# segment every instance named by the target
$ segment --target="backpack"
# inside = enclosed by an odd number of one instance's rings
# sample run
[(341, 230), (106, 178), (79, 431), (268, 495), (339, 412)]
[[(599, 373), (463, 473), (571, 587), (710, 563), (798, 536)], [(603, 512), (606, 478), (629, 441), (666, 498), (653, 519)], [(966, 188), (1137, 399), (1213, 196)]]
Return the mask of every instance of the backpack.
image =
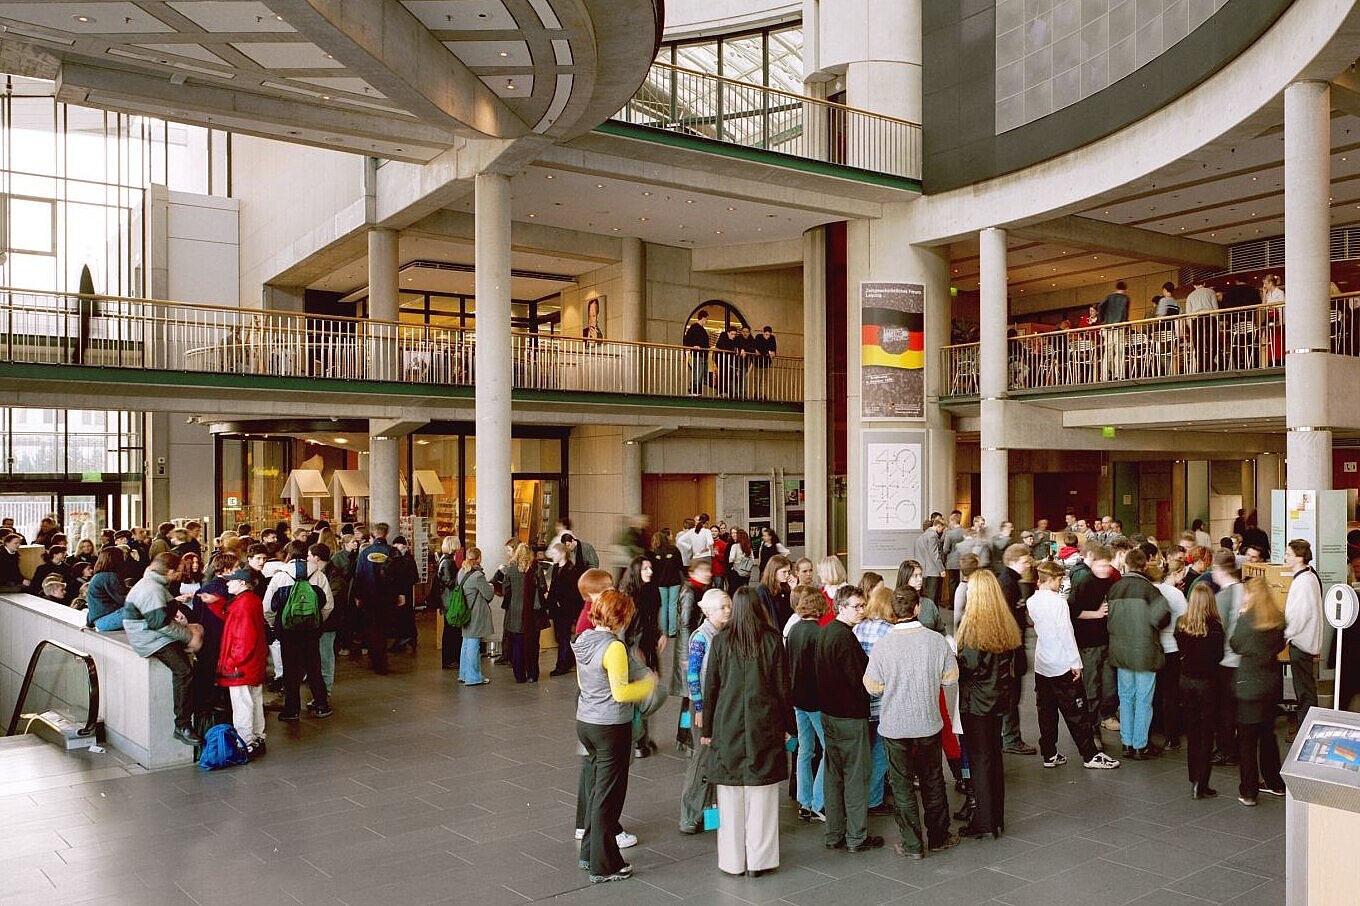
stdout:
[(754, 558), (747, 554), (743, 550), (732, 564), (733, 570), (740, 576), (746, 578), (750, 578), (753, 570), (757, 564)]
[(445, 621), (448, 626), (461, 629), (469, 624), (471, 619), (471, 610), (468, 604), (461, 582), (445, 592), (444, 601)]
[[(322, 623), (321, 593), (306, 579), (297, 579), (287, 590), (285, 599), (279, 611), (278, 624), (281, 629), (290, 631), (299, 630), (320, 630)], [(275, 592), (276, 599), (285, 592), (283, 588)]]
[(231, 724), (223, 723), (211, 727), (205, 735), (198, 764), (200, 770), (209, 771), (248, 763), (249, 757), (246, 745), (239, 734)]

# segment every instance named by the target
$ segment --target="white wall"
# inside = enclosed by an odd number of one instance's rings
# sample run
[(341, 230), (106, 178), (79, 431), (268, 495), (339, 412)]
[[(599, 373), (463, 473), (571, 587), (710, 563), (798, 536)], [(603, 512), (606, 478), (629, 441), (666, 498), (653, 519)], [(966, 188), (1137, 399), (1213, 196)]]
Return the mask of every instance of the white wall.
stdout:
[(665, 5), (664, 39), (669, 41), (700, 36), (712, 36), (758, 28), (772, 24), (796, 20), (802, 16), (802, 0), (682, 0), (673, 0)]
[(241, 222), (240, 302), (245, 307), (260, 307), (261, 287), (288, 267), (365, 225), (366, 211), (364, 192), (365, 157), (239, 135), (233, 137), (232, 194), (240, 202)]
[(147, 240), (144, 259), (137, 263), (146, 270), (144, 292), (151, 298), (201, 304), (237, 307), (240, 275), (239, 208), (237, 200), (167, 190), (164, 186), (153, 186), (146, 196)]

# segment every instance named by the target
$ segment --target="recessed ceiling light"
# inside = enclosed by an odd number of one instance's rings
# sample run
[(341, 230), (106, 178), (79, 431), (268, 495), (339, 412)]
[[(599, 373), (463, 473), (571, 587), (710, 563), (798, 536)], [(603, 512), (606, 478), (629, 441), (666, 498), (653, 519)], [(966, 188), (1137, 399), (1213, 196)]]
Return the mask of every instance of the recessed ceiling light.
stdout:
[(536, 213), (530, 213), (526, 216), (531, 219), (536, 217)]
[(506, 88), (508, 90), (515, 90), (515, 86), (512, 81), (507, 81)]
[(498, 56), (504, 58), (509, 56), (509, 52), (504, 50), (498, 51)]
[(639, 218), (640, 223), (641, 222), (647, 222), (648, 218), (644, 216)]
[(349, 442), (347, 438), (341, 437), (335, 437), (334, 442), (341, 445), (346, 444)]
[(687, 199), (684, 203), (688, 205), (692, 205), (696, 202), (692, 199)]
[(716, 235), (720, 235), (724, 232), (721, 230), (715, 230), (715, 233)]
[(596, 185), (595, 183), (595, 188), (599, 189), (603, 189), (605, 186), (601, 183), (597, 183)]
[(280, 22), (284, 22), (284, 17), (281, 15), (276, 14), (275, 19)]
[(76, 15), (72, 17), (77, 23), (84, 24), (92, 24), (96, 22), (95, 18), (87, 15)]
[(329, 95), (321, 95), (322, 99), (327, 101), (331, 100), (331, 96)]
[(545, 179), (551, 180), (555, 178), (556, 177), (552, 174), (545, 174)]
[(645, 197), (650, 197), (653, 193), (649, 191), (643, 191), (642, 194)]
[(621, 228), (615, 227), (611, 229), (613, 230), (611, 231), (618, 232), (619, 232)]
[(726, 209), (727, 212), (734, 212), (736, 209), (732, 206), (728, 206)]

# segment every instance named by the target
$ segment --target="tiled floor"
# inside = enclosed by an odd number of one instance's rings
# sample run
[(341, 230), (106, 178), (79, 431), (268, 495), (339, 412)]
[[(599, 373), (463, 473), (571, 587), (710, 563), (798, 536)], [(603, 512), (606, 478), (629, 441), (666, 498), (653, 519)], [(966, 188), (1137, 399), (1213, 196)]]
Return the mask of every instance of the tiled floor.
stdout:
[[(457, 686), (455, 671), (441, 671), (428, 632), (419, 655), (394, 655), (394, 673), (383, 679), (342, 661), (330, 720), (287, 725), (270, 720), (269, 756), (249, 766), (205, 775), (192, 768), (132, 774), (112, 755), (54, 755), (64, 767), (18, 770), (19, 759), (0, 748), (0, 904), (349, 904), (514, 904), (543, 900), (600, 904), (702, 903), (1005, 904), (1011, 906), (1232, 904), (1274, 906), (1284, 903), (1284, 804), (1268, 797), (1254, 810), (1235, 802), (1235, 774), (1217, 773), (1217, 800), (1191, 802), (1179, 756), (1093, 773), (1076, 764), (1044, 771), (1037, 758), (1007, 756), (1007, 834), (999, 841), (970, 842), (921, 862), (909, 862), (882, 850), (858, 856), (824, 850), (819, 826), (800, 825), (790, 807), (781, 811), (781, 869), (758, 880), (729, 878), (717, 870), (713, 835), (685, 837), (676, 832), (678, 793), (684, 766), (669, 743), (676, 707), (669, 706), (653, 723), (663, 753), (633, 765), (624, 823), (642, 842), (627, 853), (637, 872), (632, 881), (592, 887), (577, 867), (573, 835), (576, 770), (572, 678), (548, 678), (549, 653), (539, 685), (515, 686), (506, 667), (494, 667), (492, 684), (475, 690)], [(895, 840), (891, 819), (875, 818), (872, 829)]]

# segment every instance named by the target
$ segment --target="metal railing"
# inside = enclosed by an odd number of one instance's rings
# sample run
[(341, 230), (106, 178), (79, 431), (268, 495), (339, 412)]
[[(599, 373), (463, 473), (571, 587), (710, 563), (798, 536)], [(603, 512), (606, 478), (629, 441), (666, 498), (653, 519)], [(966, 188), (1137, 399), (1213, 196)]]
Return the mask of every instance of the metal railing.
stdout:
[[(1007, 384), (1010, 391), (1054, 389), (1130, 381), (1151, 381), (1268, 370), (1284, 366), (1284, 303), (1275, 303), (1012, 337), (1008, 340)], [(945, 346), (941, 352), (946, 383), (944, 396), (971, 396), (979, 394), (979, 343)], [(1360, 296), (1334, 298), (1331, 303), (1331, 352), (1342, 355), (1360, 355)]]
[(639, 90), (613, 120), (829, 163), (914, 179), (920, 179), (921, 125), (835, 103), (656, 62)]
[[(150, 300), (0, 289), (0, 361), (32, 364), (68, 364), (222, 374), (398, 382), (426, 385), (472, 386), (476, 370), (476, 344), (474, 331), (361, 319), (238, 309)], [(514, 389), (652, 396), (705, 396), (746, 401), (802, 402), (802, 360), (796, 357), (774, 356), (762, 364), (755, 358), (714, 350), (702, 354), (680, 346), (565, 337), (514, 331), (512, 337)]]

